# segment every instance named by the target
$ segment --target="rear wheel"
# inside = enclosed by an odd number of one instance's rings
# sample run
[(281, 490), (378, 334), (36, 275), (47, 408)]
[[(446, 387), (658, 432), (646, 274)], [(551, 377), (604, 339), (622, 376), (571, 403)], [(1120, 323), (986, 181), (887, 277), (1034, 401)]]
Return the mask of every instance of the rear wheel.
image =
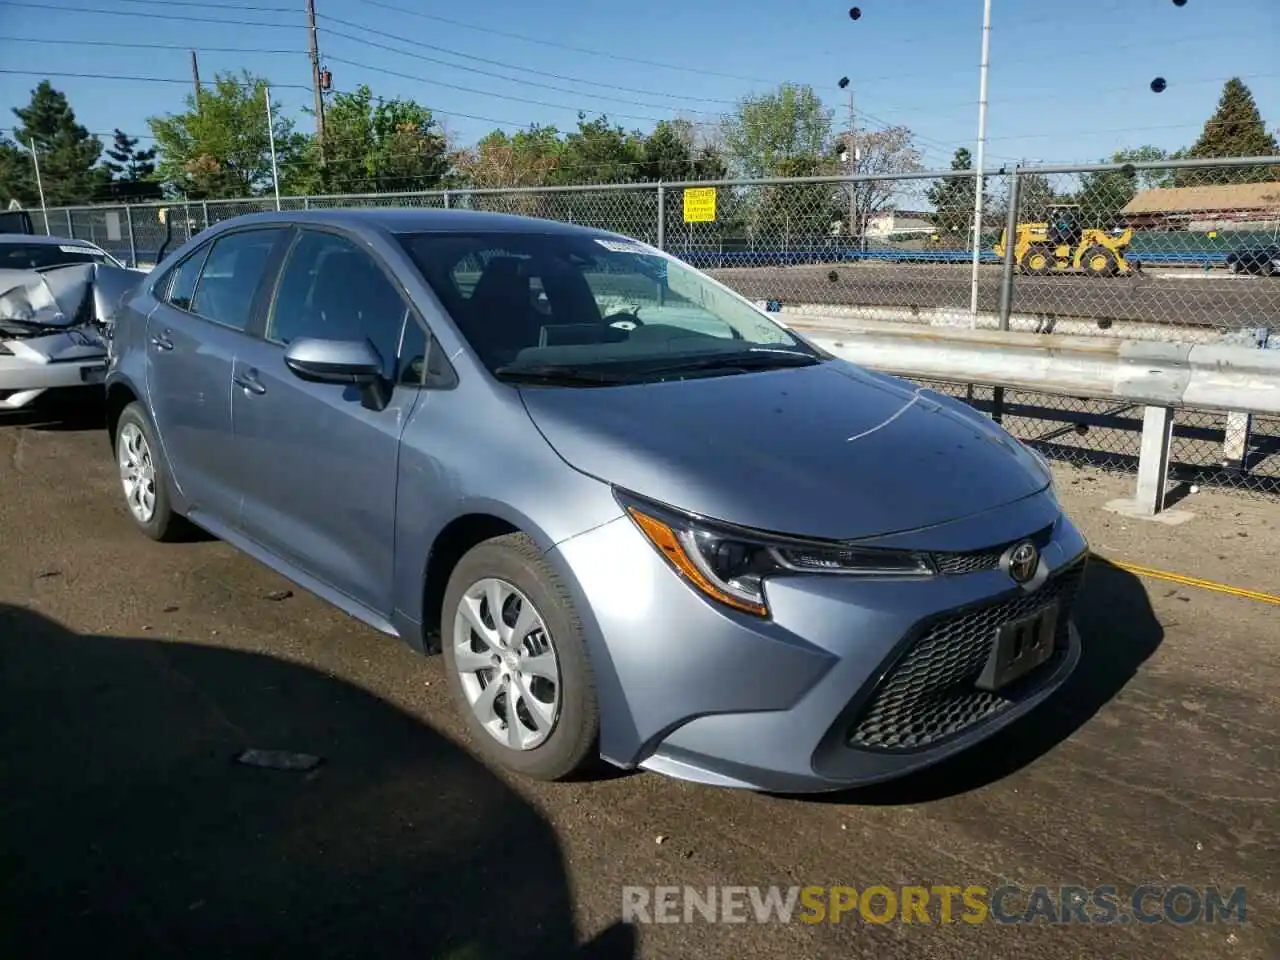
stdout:
[(503, 767), (537, 780), (562, 780), (581, 772), (592, 761), (598, 735), (598, 709), (595, 686), (582, 627), (566, 587), (531, 538), (524, 534), (509, 534), (480, 543), (459, 560), (445, 591), (441, 646), (452, 694), (479, 752)]
[(1119, 264), (1118, 259), (1114, 253), (1104, 247), (1095, 245), (1087, 249), (1084, 253), (1081, 261), (1085, 271), (1089, 275), (1095, 277), (1112, 277), (1118, 272)]
[(1055, 262), (1054, 252), (1051, 247), (1043, 245), (1037, 245), (1029, 248), (1024, 255), (1022, 261), (1022, 267), (1027, 274), (1034, 276), (1047, 276), (1052, 272)]
[(128, 512), (135, 525), (148, 537), (157, 541), (178, 540), (183, 531), (183, 519), (172, 510), (167, 477), (149, 421), (140, 403), (134, 401), (124, 408), (117, 422), (115, 448), (118, 470)]

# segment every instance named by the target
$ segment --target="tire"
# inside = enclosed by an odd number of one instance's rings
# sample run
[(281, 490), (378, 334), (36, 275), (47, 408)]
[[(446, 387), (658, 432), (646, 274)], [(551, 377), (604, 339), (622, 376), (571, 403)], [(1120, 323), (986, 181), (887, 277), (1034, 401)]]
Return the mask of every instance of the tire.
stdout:
[[(127, 513), (137, 528), (150, 539), (161, 542), (168, 542), (180, 539), (185, 528), (182, 518), (172, 510), (168, 479), (162, 460), (154, 454), (158, 448), (150, 422), (141, 404), (135, 401), (125, 407), (117, 421), (115, 439), (115, 456)], [(143, 489), (150, 488), (150, 511), (146, 512), (147, 498), (133, 493), (140, 482)], [(145, 472), (138, 474), (149, 463), (150, 476), (149, 485)], [(129, 474), (135, 478), (135, 487), (130, 487)]]
[(1261, 276), (1269, 278), (1276, 276), (1277, 270), (1275, 264), (1270, 258), (1262, 262), (1260, 269)]
[[(598, 754), (599, 711), (594, 679), (582, 626), (567, 588), (530, 537), (517, 532), (482, 542), (463, 556), (451, 574), (444, 595), (441, 629), (442, 652), (452, 695), (480, 755), (499, 766), (536, 780), (559, 781), (584, 773)], [(504, 643), (494, 632), (495, 619), (489, 610), (488, 587), (495, 582), (503, 598), (504, 624), (510, 625), (529, 602), (545, 629), (532, 628)], [(464, 598), (470, 604), (488, 636), (481, 636), (463, 611)], [(517, 731), (507, 722), (512, 688), (520, 690), (516, 706)], [(555, 672), (554, 703), (548, 716), (548, 669)], [(538, 673), (526, 670), (537, 658)], [(546, 725), (539, 729), (535, 717)], [(494, 684), (499, 692), (488, 694)], [(512, 739), (525, 741), (517, 747)]]
[(1036, 245), (1028, 248), (1022, 259), (1021, 265), (1027, 274), (1033, 276), (1049, 276), (1053, 271), (1056, 260), (1053, 248), (1043, 245)]
[(1105, 278), (1114, 276), (1118, 271), (1119, 266), (1118, 259), (1113, 251), (1101, 246), (1094, 245), (1085, 250), (1081, 258), (1081, 263), (1086, 274), (1093, 277)]

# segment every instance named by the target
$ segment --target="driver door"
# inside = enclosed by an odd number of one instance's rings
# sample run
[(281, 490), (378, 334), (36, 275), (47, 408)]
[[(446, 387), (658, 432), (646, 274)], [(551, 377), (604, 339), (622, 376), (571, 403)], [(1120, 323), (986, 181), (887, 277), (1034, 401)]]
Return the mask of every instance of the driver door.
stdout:
[[(238, 458), (243, 466), (241, 526), (247, 536), (316, 579), (386, 618), (391, 613), (397, 476), (401, 433), (419, 396), (420, 366), (426, 347), (426, 333), (386, 270), (366, 250), (341, 233), (302, 227), (285, 258), (277, 287), (267, 312), (263, 336), (237, 352), (233, 373), (232, 408)], [(283, 361), (287, 344), (302, 337), (336, 340), (369, 340), (384, 361), (384, 374), (392, 385), (389, 404), (379, 411), (364, 405), (358, 386), (304, 381), (293, 374)]]

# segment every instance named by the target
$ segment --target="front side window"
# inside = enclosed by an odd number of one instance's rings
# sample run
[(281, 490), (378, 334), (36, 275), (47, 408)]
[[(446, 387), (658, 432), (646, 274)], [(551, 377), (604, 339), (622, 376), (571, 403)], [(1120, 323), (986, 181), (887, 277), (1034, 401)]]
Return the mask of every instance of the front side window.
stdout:
[[(286, 231), (282, 228), (263, 228), (230, 233), (216, 239), (204, 263), (186, 309), (201, 316), (238, 330), (245, 330), (249, 324), (254, 298), (269, 263), (273, 249)], [(178, 305), (171, 292), (170, 301)], [(179, 287), (175, 281), (174, 292)]]
[(817, 362), (825, 357), (755, 308), (714, 284), (706, 275), (682, 263), (667, 259), (639, 243), (584, 234), (519, 232), (462, 234), (436, 232), (401, 235), (400, 240), (481, 361), (499, 376), (535, 370), (545, 373), (587, 371), (597, 379), (634, 381), (681, 371), (725, 372)]
[(343, 236), (314, 230), (304, 230), (288, 253), (268, 319), (265, 334), (268, 339), (286, 345), (301, 337), (335, 340), (369, 340), (383, 360), (386, 377), (398, 382), (421, 382), (426, 340), (424, 331), (410, 314), (400, 293), (368, 253)]

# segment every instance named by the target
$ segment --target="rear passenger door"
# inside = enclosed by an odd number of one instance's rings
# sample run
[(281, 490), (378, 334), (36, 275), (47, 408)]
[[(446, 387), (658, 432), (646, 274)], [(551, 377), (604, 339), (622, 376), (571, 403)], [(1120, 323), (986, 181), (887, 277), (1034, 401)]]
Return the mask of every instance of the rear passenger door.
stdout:
[(239, 507), (238, 472), (234, 461), (231, 413), (231, 375), (236, 352), (250, 338), (245, 334), (276, 244), (287, 235), (287, 229), (264, 227), (226, 233), (202, 245), (177, 264), (155, 289), (160, 303), (148, 319), (146, 379), (151, 412), (173, 476), (194, 521), (206, 515), (225, 524), (234, 523)]
[[(238, 352), (235, 362), (232, 410), (243, 493), (240, 525), (245, 534), (290, 564), (389, 620), (394, 569), (395, 511), (400, 436), (419, 393), (428, 336), (390, 276), (367, 250), (344, 234), (308, 227), (299, 230), (283, 262), (273, 299), (267, 309), (261, 338)], [(303, 381), (289, 370), (284, 361), (285, 346), (301, 337), (335, 340), (369, 340), (384, 361), (384, 374), (391, 385), (389, 405), (379, 411), (363, 406), (359, 387)]]

